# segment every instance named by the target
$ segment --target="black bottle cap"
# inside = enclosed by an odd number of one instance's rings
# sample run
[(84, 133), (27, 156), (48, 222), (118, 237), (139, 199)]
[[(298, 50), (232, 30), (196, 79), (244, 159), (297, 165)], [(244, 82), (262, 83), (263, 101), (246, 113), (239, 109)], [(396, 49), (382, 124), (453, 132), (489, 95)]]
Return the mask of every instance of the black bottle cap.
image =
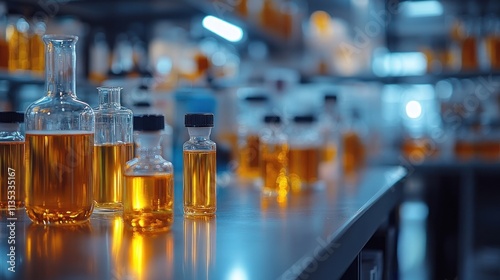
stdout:
[(266, 115), (264, 118), (264, 123), (272, 124), (271, 123), (277, 124), (281, 123), (281, 119), (280, 116), (276, 115)]
[(163, 115), (152, 115), (146, 114), (144, 115), (134, 115), (133, 122), (133, 129), (136, 131), (156, 131), (163, 130), (165, 126), (164, 117)]
[(257, 94), (253, 95), (250, 95), (245, 97), (245, 101), (250, 102), (263, 102), (268, 101), (268, 96), (267, 96), (263, 94)]
[(0, 112), (0, 123), (24, 123), (24, 113), (20, 112), (9, 111), (7, 112)]
[(311, 123), (315, 121), (315, 119), (314, 115), (309, 115), (310, 114), (306, 115), (299, 115), (294, 117), (293, 121), (296, 123)]
[(140, 102), (135, 102), (133, 105), (136, 107), (151, 107), (151, 104), (147, 101), (138, 101)]
[(337, 102), (337, 95), (333, 93), (328, 93), (330, 94), (325, 94), (324, 99), (324, 101), (328, 101)]
[(214, 115), (210, 113), (195, 113), (191, 114), (186, 114), (185, 117), (185, 127), (213, 127), (213, 123)]

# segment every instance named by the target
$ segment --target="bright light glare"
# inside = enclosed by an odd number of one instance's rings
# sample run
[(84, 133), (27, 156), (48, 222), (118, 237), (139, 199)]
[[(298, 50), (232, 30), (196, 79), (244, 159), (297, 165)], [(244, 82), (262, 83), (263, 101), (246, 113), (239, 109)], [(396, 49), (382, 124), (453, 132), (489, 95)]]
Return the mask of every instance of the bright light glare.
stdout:
[(443, 7), (440, 2), (433, 0), (428, 1), (406, 1), (400, 4), (400, 10), (408, 17), (424, 17), (439, 16), (443, 14)]
[(216, 17), (208, 15), (204, 18), (202, 22), (203, 27), (210, 31), (231, 42), (236, 42), (240, 41), (243, 37), (243, 30), (237, 26), (222, 20)]
[(415, 119), (420, 117), (422, 112), (421, 104), (417, 101), (409, 101), (406, 105), (406, 113), (409, 118)]
[(230, 273), (228, 280), (246, 280), (248, 279), (246, 273), (245, 275), (245, 271), (241, 268), (239, 267), (235, 267)]

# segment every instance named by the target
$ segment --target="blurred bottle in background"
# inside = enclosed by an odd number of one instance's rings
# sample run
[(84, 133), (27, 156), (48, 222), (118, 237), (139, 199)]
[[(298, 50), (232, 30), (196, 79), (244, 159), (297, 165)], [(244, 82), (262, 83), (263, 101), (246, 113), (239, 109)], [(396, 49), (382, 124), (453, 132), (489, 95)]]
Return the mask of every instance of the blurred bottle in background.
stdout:
[(110, 54), (109, 47), (107, 42), (105, 33), (101, 31), (97, 31), (94, 35), (93, 41), (90, 47), (89, 54), (89, 80), (95, 84), (99, 85), (106, 80), (107, 77), (110, 70)]
[(324, 95), (324, 102), (323, 111), (320, 117), (320, 127), (321, 135), (323, 143), (321, 159), (323, 162), (332, 163), (337, 159), (338, 153), (340, 149), (339, 144), (340, 120), (339, 109), (337, 103), (337, 93), (329, 93)]
[(366, 148), (363, 142), (363, 137), (367, 135), (367, 130), (366, 126), (362, 121), (360, 113), (358, 109), (352, 108), (350, 112), (350, 117), (347, 121), (343, 129), (342, 136), (342, 149), (343, 169), (344, 173), (352, 173), (358, 170), (363, 167), (365, 162), (366, 156)]
[(44, 72), (45, 66), (45, 45), (42, 40), (42, 36), (46, 33), (46, 26), (45, 22), (41, 21), (35, 21), (32, 26), (32, 31), (29, 39), (30, 51), (29, 55), (31, 59), (31, 63), (30, 68), (35, 75), (42, 76)]
[(8, 68), (9, 55), (9, 47), (7, 41), (7, 35), (8, 21), (6, 13), (6, 7), (4, 2), (0, 3), (0, 70), (3, 70)]
[(20, 70), (30, 70), (29, 43), (29, 35), (30, 25), (24, 17), (17, 15), (12, 15), (9, 19), (9, 24), (7, 28), (7, 39), (9, 47), (9, 71), (14, 72)]

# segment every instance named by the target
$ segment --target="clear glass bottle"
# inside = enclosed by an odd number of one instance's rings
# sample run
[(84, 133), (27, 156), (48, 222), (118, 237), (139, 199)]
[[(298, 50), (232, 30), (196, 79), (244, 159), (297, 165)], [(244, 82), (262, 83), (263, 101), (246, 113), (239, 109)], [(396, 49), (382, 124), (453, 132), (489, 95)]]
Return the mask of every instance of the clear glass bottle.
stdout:
[(366, 147), (364, 143), (364, 139), (367, 134), (367, 129), (366, 125), (362, 121), (359, 110), (355, 108), (352, 108), (350, 114), (350, 118), (347, 122), (343, 128), (342, 135), (342, 146), (343, 172), (349, 174), (354, 172), (358, 170), (364, 165), (367, 155), (367, 151)]
[(173, 167), (172, 163), (164, 159), (161, 155), (161, 144), (162, 132), (165, 123), (163, 115), (135, 115), (133, 124), (135, 133), (134, 139), (137, 146), (135, 158), (127, 162), (124, 172), (123, 199), (123, 215), (125, 223), (135, 231), (144, 232), (150, 232), (165, 231), (169, 229), (173, 223), (174, 189), (174, 180)]
[(254, 94), (245, 97), (238, 123), (238, 149), (239, 153), (238, 168), (237, 172), (240, 177), (244, 179), (257, 179), (260, 174), (259, 141), (259, 134), (262, 127), (262, 121), (261, 121), (268, 110), (268, 96), (261, 94)]
[(21, 125), (24, 121), (24, 114), (19, 112), (0, 112), (0, 209), (8, 209), (9, 211), (24, 207), (25, 203), (24, 178), (24, 137), (21, 131)]
[(266, 195), (275, 195), (283, 197), (286, 196), (289, 190), (288, 167), (288, 157), (289, 149), (287, 136), (283, 131), (281, 124), (281, 120), (280, 116), (274, 115), (266, 115), (264, 118), (264, 122), (266, 126), (260, 137), (261, 177), (263, 181), (263, 193)]
[(42, 38), (46, 31), (46, 26), (45, 22), (41, 21), (36, 21), (32, 26), (32, 31), (29, 39), (30, 55), (30, 68), (35, 75), (42, 75), (45, 67), (45, 56), (44, 43)]
[(45, 35), (43, 39), (46, 45), (46, 89), (47, 95), (28, 106), (25, 117), (26, 127), (26, 140), (25, 144), (26, 154), (26, 210), (28, 215), (33, 222), (39, 224), (69, 224), (87, 221), (93, 210), (92, 184), (93, 164), (94, 128), (95, 119), (94, 112), (89, 105), (77, 99), (75, 88), (76, 50), (77, 37), (65, 35)]
[(133, 114), (131, 110), (121, 106), (120, 99), (121, 87), (98, 87), (99, 102), (99, 106), (94, 108), (95, 116), (94, 159), (93, 190), (94, 204), (94, 210), (101, 213), (120, 211), (122, 210), (122, 198), (123, 178), (122, 169), (126, 162), (132, 159), (134, 151), (133, 138)]
[(320, 128), (322, 140), (323, 142), (321, 160), (324, 162), (331, 163), (335, 161), (338, 156), (339, 146), (339, 134), (340, 118), (338, 113), (337, 100), (337, 94), (326, 94), (324, 97), (324, 105), (322, 114), (320, 117)]
[(289, 172), (291, 187), (292, 192), (299, 192), (311, 188), (318, 182), (319, 174), (320, 152), (321, 140), (316, 123), (316, 117), (308, 114), (293, 117), (293, 125), (289, 140), (290, 145), (289, 160)]
[(201, 114), (185, 114), (185, 126), (187, 127), (190, 139), (183, 144), (183, 177), (184, 214), (188, 216), (207, 216), (214, 215), (216, 211), (216, 143), (210, 140), (210, 135), (214, 118), (213, 114), (207, 113)]

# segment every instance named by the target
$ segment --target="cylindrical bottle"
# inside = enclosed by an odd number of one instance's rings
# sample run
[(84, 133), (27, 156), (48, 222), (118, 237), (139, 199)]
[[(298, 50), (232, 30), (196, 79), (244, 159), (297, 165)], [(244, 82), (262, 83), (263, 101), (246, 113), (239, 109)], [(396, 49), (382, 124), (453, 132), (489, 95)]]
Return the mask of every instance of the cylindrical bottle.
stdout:
[(283, 131), (281, 127), (281, 118), (276, 115), (266, 115), (264, 118), (264, 122), (266, 126), (261, 135), (260, 140), (261, 175), (263, 182), (263, 193), (267, 195), (271, 195), (286, 196), (289, 190), (288, 169), (288, 155), (289, 151), (287, 135)]
[(339, 146), (339, 123), (340, 121), (338, 113), (337, 102), (337, 94), (326, 94), (324, 97), (324, 109), (320, 119), (320, 128), (322, 140), (323, 142), (321, 160), (324, 162), (333, 163), (338, 156)]
[(11, 216), (10, 211), (15, 209), (24, 207), (25, 203), (24, 180), (24, 138), (19, 125), (24, 122), (24, 114), (17, 112), (0, 112), (0, 209), (8, 209)]
[(45, 63), (44, 58), (45, 60), (44, 43), (42, 38), (45, 33), (46, 29), (46, 25), (44, 21), (39, 21), (34, 23), (32, 33), (29, 39), (30, 49), (30, 58), (31, 62), (30, 64), (30, 68), (35, 74), (39, 75), (43, 74), (44, 69), (45, 67)]
[(318, 181), (319, 175), (320, 150), (321, 142), (318, 130), (315, 123), (316, 119), (313, 115), (303, 115), (299, 116), (295, 116), (293, 120), (293, 127), (290, 135), (289, 172), (292, 192), (298, 192), (312, 187)]
[(184, 214), (190, 216), (207, 216), (214, 215), (216, 211), (216, 143), (210, 140), (210, 135), (213, 124), (213, 114), (185, 114), (185, 126), (187, 127), (190, 139), (183, 144), (183, 180)]
[(358, 170), (364, 165), (367, 154), (365, 145), (363, 141), (364, 137), (367, 133), (367, 129), (364, 123), (362, 123), (360, 114), (357, 109), (352, 109), (350, 119), (344, 128), (344, 130), (342, 133), (342, 146), (343, 172), (348, 174), (354, 172)]
[(143, 232), (164, 231), (169, 229), (173, 223), (174, 185), (173, 165), (161, 157), (161, 145), (162, 131), (164, 128), (164, 115), (139, 115), (134, 117), (135, 142), (137, 146), (136, 153), (136, 157), (132, 160), (127, 162), (124, 172), (123, 199), (123, 214), (125, 223), (135, 231)]
[(122, 169), (125, 163), (133, 158), (133, 114), (131, 110), (121, 106), (120, 99), (121, 87), (98, 87), (99, 101), (99, 106), (94, 108), (95, 116), (94, 159), (94, 170), (93, 191), (95, 211), (100, 212), (113, 212), (122, 210), (122, 192), (123, 178)]
[(95, 119), (94, 112), (88, 104), (77, 100), (75, 89), (76, 49), (77, 36), (57, 35), (45, 35), (43, 39), (46, 45), (46, 89), (47, 95), (28, 106), (25, 117), (26, 127), (26, 170), (25, 174), (26, 186), (26, 206), (27, 214), (33, 222), (41, 224), (69, 224), (87, 221), (92, 213), (93, 207), (92, 186), (93, 166), (94, 126)]
[(12, 16), (7, 30), (7, 37), (9, 48), (9, 60), (8, 67), (9, 71), (25, 70), (29, 70), (30, 66), (30, 62), (29, 53), (30, 50), (29, 45), (29, 37), (28, 33), (30, 28), (29, 24), (24, 17), (16, 16)]

